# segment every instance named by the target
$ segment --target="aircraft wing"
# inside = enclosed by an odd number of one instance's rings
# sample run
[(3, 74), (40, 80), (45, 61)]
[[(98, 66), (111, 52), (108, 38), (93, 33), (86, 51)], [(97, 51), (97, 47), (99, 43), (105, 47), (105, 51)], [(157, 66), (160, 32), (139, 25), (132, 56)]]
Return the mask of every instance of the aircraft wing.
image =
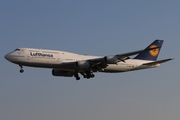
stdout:
[(125, 62), (125, 60), (129, 59), (129, 56), (135, 55), (140, 53), (154, 49), (158, 48), (160, 47), (154, 47), (156, 48), (152, 48), (140, 50), (126, 53), (114, 55), (112, 55), (96, 58), (89, 59), (80, 61), (68, 62), (64, 62), (60, 64), (55, 66), (55, 68), (59, 68), (72, 69), (77, 69), (86, 70), (101, 71), (109, 65), (107, 64), (116, 64), (121, 61)]
[(142, 64), (145, 65), (151, 65), (149, 66), (159, 64), (169, 61), (174, 59), (172, 58), (168, 58), (170, 59), (166, 59), (153, 62)]
[(105, 60), (103, 61), (107, 64), (116, 64), (121, 61), (125, 62), (125, 60), (129, 59), (129, 56), (135, 55), (140, 53), (144, 53), (143, 52), (155, 49), (159, 48), (162, 46), (158, 47), (157, 47), (146, 49), (135, 51), (126, 53), (114, 55), (105, 56), (101, 58), (93, 59), (90, 61), (100, 61)]

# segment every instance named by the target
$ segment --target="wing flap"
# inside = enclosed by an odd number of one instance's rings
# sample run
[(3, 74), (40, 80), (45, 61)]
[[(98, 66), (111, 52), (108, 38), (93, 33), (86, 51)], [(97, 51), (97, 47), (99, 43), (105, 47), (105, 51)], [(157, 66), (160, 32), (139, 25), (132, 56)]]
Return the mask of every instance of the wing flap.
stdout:
[(162, 47), (160, 46), (158, 47), (157, 47), (146, 49), (135, 51), (122, 54), (115, 55), (120, 59), (124, 59), (123, 58), (127, 57), (141, 53), (143, 53), (143, 52), (155, 49)]
[[(108, 57), (107, 56), (96, 58), (84, 60), (82, 61), (87, 61), (90, 65), (92, 70), (93, 69), (97, 69), (97, 71), (101, 70), (107, 67), (107, 63), (105, 61), (105, 57)], [(129, 56), (135, 55), (146, 51), (158, 48), (160, 47), (154, 47), (156, 48), (152, 48), (140, 50), (126, 53), (122, 54), (113, 55), (113, 56), (118, 58), (118, 61), (116, 62), (123, 61), (129, 58)], [(73, 62), (64, 62), (59, 64), (54, 67), (54, 68), (58, 68), (71, 69), (75, 69), (77, 65), (77, 62), (79, 61), (75, 61)]]

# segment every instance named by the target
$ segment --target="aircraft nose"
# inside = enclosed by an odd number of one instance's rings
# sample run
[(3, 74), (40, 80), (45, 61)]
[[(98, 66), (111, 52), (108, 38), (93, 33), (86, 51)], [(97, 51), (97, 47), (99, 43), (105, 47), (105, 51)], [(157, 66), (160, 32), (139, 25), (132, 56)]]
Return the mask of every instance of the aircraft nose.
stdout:
[(9, 60), (9, 54), (7, 54), (3, 57), (7, 60)]

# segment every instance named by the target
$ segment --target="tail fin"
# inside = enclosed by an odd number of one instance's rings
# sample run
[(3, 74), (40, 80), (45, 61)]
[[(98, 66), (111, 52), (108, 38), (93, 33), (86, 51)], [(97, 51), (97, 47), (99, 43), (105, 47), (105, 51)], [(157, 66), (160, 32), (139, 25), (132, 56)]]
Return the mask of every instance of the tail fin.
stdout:
[(149, 60), (157, 61), (156, 60), (159, 54), (161, 47), (163, 43), (163, 40), (155, 40), (153, 43), (148, 46), (145, 50), (151, 48), (158, 47), (160, 47), (152, 50), (151, 50), (143, 52), (137, 55), (134, 59)]

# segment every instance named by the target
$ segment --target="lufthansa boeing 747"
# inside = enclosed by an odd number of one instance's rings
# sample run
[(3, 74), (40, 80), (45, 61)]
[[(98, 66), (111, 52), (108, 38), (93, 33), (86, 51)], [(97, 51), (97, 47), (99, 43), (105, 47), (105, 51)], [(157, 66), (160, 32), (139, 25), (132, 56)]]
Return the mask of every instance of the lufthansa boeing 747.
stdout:
[[(117, 73), (137, 70), (150, 68), (154, 68), (158, 67), (162, 63), (172, 60), (172, 58), (161, 60), (156, 61), (163, 43), (163, 40), (156, 40), (146, 48), (145, 49), (131, 52), (122, 54), (103, 56), (98, 56), (82, 55), (63, 51), (51, 50), (42, 49), (26, 48), (20, 48), (16, 49), (5, 56), (5, 60), (6, 59), (11, 62), (20, 66), (20, 73), (24, 73), (23, 66), (36, 67), (47, 68), (51, 68), (52, 70), (52, 75), (55, 76), (71, 77), (75, 76), (76, 80), (80, 80), (79, 74), (80, 74), (85, 78), (90, 79), (88, 78), (93, 78), (95, 75), (92, 73), (96, 72)], [(131, 57), (128, 57), (133, 55), (138, 55), (133, 58), (129, 58)]]

